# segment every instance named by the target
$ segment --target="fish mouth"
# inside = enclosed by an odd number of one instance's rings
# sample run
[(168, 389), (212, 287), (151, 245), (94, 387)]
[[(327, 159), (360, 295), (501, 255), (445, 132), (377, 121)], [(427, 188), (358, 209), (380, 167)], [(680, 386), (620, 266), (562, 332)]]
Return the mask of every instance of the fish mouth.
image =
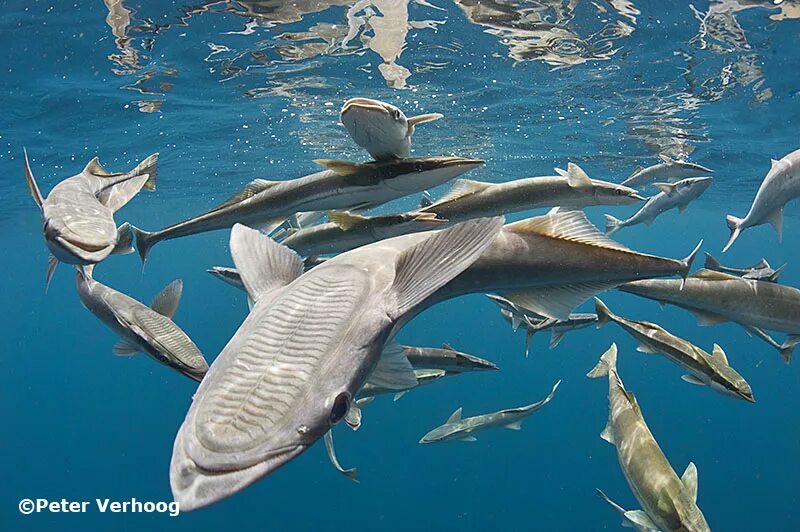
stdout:
[(485, 164), (485, 160), (460, 157), (448, 157), (440, 160), (437, 168), (465, 167), (469, 170)]
[(755, 403), (756, 402), (752, 393), (752, 392), (747, 393), (745, 392), (739, 391), (737, 390), (736, 394), (742, 399), (747, 401), (751, 403)]
[(633, 192), (628, 194), (628, 198), (629, 197), (638, 201), (645, 201), (648, 199), (637, 192), (635, 191)]

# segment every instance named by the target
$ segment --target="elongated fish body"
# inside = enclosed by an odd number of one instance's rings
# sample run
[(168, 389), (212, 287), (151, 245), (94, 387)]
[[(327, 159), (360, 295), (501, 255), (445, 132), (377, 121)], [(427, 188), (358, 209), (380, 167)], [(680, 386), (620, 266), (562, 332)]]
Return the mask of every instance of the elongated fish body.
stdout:
[(686, 178), (702, 176), (714, 172), (710, 169), (687, 161), (680, 161), (674, 160), (664, 155), (660, 155), (662, 162), (658, 164), (645, 168), (638, 167), (634, 171), (631, 176), (624, 180), (621, 184), (636, 188), (641, 188), (654, 183), (661, 182), (672, 183)]
[(534, 177), (514, 180), (502, 183), (489, 183), (462, 179), (458, 180), (450, 191), (438, 201), (420, 210), (434, 213), (440, 218), (454, 222), (477, 217), (499, 215), (545, 207), (561, 207), (565, 209), (578, 209), (598, 205), (629, 205), (645, 200), (634, 189), (609, 182), (591, 179), (576, 165), (570, 163), (569, 168), (563, 175)]
[(433, 383), (445, 377), (459, 374), (453, 373), (440, 369), (421, 369), (413, 371), (417, 382), (412, 386), (402, 389), (378, 385), (367, 382), (358, 393), (356, 397), (359, 401), (366, 400), (382, 395), (389, 394), (393, 394), (396, 401), (413, 389)]
[(413, 368), (437, 369), (444, 370), (450, 373), (457, 373), (487, 370), (498, 370), (497, 365), (487, 360), (468, 354), (457, 351), (447, 344), (440, 348), (401, 346)]
[(670, 333), (655, 323), (626, 319), (611, 312), (603, 302), (595, 298), (596, 310), (599, 317), (598, 327), (604, 326), (609, 320), (616, 323), (632, 336), (637, 342), (639, 346), (637, 350), (644, 353), (657, 353), (663, 355), (688, 372), (684, 377), (687, 382), (708, 386), (716, 391), (755, 403), (750, 385), (729, 364), (725, 353), (719, 345), (714, 344), (713, 356), (691, 343)]
[(342, 108), (340, 114), (340, 120), (356, 143), (365, 149), (376, 160), (383, 160), (408, 157), (410, 153), (411, 138), (417, 124), (433, 121), (444, 117), (439, 113), (421, 115), (409, 118), (398, 108), (391, 104), (367, 98), (354, 98), (347, 101)]
[(480, 165), (484, 161), (455, 157), (431, 157), (366, 163), (353, 163), (342, 161), (317, 161), (330, 169), (288, 181), (274, 181), (256, 180), (221, 205), (200, 215), (156, 232), (149, 232), (134, 228), (138, 251), (144, 262), (151, 247), (160, 241), (232, 227), (236, 222), (255, 227), (272, 229), (287, 217), (298, 212), (325, 210), (339, 210), (375, 206), (446, 182)]
[[(130, 252), (130, 234), (125, 231), (119, 233), (112, 215), (144, 187), (151, 191), (155, 189), (157, 154), (153, 154), (128, 173), (109, 173), (100, 164), (96, 158), (89, 162), (81, 173), (66, 179), (57, 184), (46, 198), (41, 195), (25, 153), (25, 176), (34, 200), (41, 209), (45, 242), (49, 250), (59, 261), (76, 265), (90, 265), (100, 262), (113, 252)], [(129, 240), (117, 250), (121, 238)]]
[(611, 234), (622, 228), (644, 223), (649, 225), (661, 214), (676, 207), (681, 213), (687, 208), (689, 203), (702, 195), (712, 182), (712, 177), (700, 177), (698, 178), (689, 178), (673, 183), (659, 183), (655, 185), (663, 191), (648, 199), (644, 206), (631, 217), (625, 220), (619, 220), (610, 215), (606, 215), (607, 225), (606, 233)]
[(113, 348), (113, 352), (118, 355), (127, 356), (142, 352), (159, 362), (180, 372), (199, 382), (208, 370), (208, 366), (202, 354), (187, 334), (172, 321), (183, 289), (180, 280), (171, 283), (156, 297), (150, 307), (93, 279), (90, 265), (77, 274), (77, 288), (82, 304), (99, 319), (122, 338)]
[(547, 404), (552, 400), (561, 381), (559, 380), (553, 387), (549, 395), (543, 400), (521, 407), (508, 409), (467, 418), (462, 418), (462, 409), (458, 408), (447, 420), (444, 424), (430, 431), (420, 440), (421, 444), (435, 443), (447, 441), (476, 441), (474, 433), (491, 428), (502, 427), (514, 430), (520, 430), (522, 421), (529, 416)]
[(625, 389), (616, 369), (617, 346), (613, 343), (611, 348), (605, 353), (598, 364), (587, 376), (593, 378), (608, 376), (609, 384), (609, 409), (608, 424), (600, 436), (615, 447), (620, 466), (635, 497), (644, 511), (627, 511), (624, 515), (626, 519), (647, 529), (665, 531), (702, 532), (711, 530), (696, 503), (697, 491), (697, 469), (691, 462), (682, 477), (678, 478), (646, 424), (637, 401), (633, 394)]
[(774, 270), (763, 257), (759, 262), (749, 267), (743, 268), (735, 268), (722, 265), (718, 260), (709, 253), (706, 252), (705, 268), (708, 269), (739, 276), (748, 279), (752, 279), (762, 281), (777, 282), (783, 269), (785, 264)]
[(791, 336), (800, 334), (800, 289), (774, 283), (742, 278), (718, 272), (702, 269), (687, 278), (682, 290), (679, 283), (668, 280), (645, 280), (628, 283), (619, 287), (620, 290), (658, 301), (675, 305), (690, 311), (698, 317), (702, 325), (709, 325), (730, 321), (763, 329), (784, 332)]
[(741, 219), (728, 214), (726, 219), (731, 235), (722, 252), (726, 252), (744, 229), (768, 223), (772, 224), (777, 233), (779, 241), (782, 239), (783, 211), (786, 203), (800, 196), (800, 150), (795, 150), (778, 161), (772, 160), (770, 170), (763, 180), (747, 215)]
[(231, 232), (231, 252), (253, 305), (249, 315), (216, 359), (194, 397), (187, 416), (176, 438), (170, 470), (171, 489), (182, 510), (193, 510), (232, 495), (291, 460), (317, 441), (353, 409), (353, 399), (368, 379), (374, 385), (401, 390), (417, 384), (411, 365), (400, 349), (383, 349), (396, 323), (433, 292), (473, 262), (501, 229), (502, 218), (474, 220), (428, 236), (418, 242), (389, 240), (337, 256), (305, 273), (299, 255), (256, 231), (237, 224)]
[(517, 305), (548, 318), (567, 320), (574, 308), (596, 294), (631, 280), (687, 274), (697, 249), (684, 260), (670, 259), (636, 252), (610, 239), (595, 228), (581, 211), (551, 211), (551, 213), (506, 225), (492, 243), (468, 269), (433, 295), (428, 304), (469, 293), (482, 292), (496, 292)]
[(588, 313), (571, 313), (566, 320), (560, 320), (544, 317), (529, 311), (522, 313), (505, 308), (501, 308), (501, 315), (512, 327), (513, 332), (517, 331), (520, 324), (524, 324), (526, 333), (525, 348), (525, 356), (529, 356), (531, 342), (534, 335), (543, 330), (551, 330), (551, 339), (549, 344), (550, 350), (558, 346), (567, 332), (587, 327), (597, 321), (597, 315)]
[(280, 243), (294, 250), (302, 256), (310, 256), (340, 253), (395, 236), (441, 228), (448, 224), (431, 213), (422, 213), (414, 212), (370, 217), (366, 217), (345, 212), (332, 212), (328, 215), (333, 221), (299, 230), (286, 238)]

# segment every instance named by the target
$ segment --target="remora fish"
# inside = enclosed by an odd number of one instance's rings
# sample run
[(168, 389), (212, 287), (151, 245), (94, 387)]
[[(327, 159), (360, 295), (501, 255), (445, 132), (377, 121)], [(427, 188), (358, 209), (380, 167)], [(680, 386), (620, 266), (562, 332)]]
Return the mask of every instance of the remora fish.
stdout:
[(700, 245), (684, 260), (670, 259), (636, 252), (610, 239), (591, 224), (581, 211), (554, 211), (547, 214), (506, 225), (491, 244), (469, 268), (434, 294), (421, 309), (440, 301), (465, 294), (495, 292), (519, 306), (548, 318), (567, 320), (576, 307), (596, 294), (620, 285), (628, 280), (687, 274)]
[(698, 532), (711, 531), (696, 502), (697, 494), (697, 470), (693, 463), (689, 464), (681, 478), (678, 478), (646, 424), (634, 395), (625, 389), (616, 369), (617, 349), (616, 344), (612, 344), (609, 350), (604, 353), (596, 367), (586, 375), (591, 378), (609, 376), (609, 409), (608, 424), (601, 434), (602, 438), (615, 446), (620, 466), (634, 495), (644, 510), (627, 511), (623, 514), (626, 521), (646, 530)]
[(625, 205), (644, 200), (635, 190), (615, 184), (591, 179), (576, 165), (570, 163), (568, 171), (560, 171), (563, 175), (526, 178), (498, 184), (461, 179), (438, 201), (411, 212), (395, 215), (369, 217), (335, 214), (330, 223), (299, 230), (281, 242), (304, 255), (339, 253), (386, 238), (433, 229), (437, 223), (443, 226), (474, 218), (500, 215), (542, 207), (556, 207), (578, 209), (593, 205)]
[(482, 164), (481, 160), (452, 157), (426, 157), (364, 163), (322, 160), (316, 162), (326, 167), (324, 171), (288, 181), (268, 181), (259, 179), (250, 183), (241, 191), (214, 209), (156, 232), (148, 232), (133, 228), (140, 257), (145, 261), (151, 247), (161, 241), (230, 227), (238, 223), (270, 230), (294, 213), (307, 211), (351, 209), (378, 205), (446, 182)]
[(520, 430), (522, 421), (529, 416), (547, 404), (552, 400), (561, 381), (559, 380), (553, 387), (549, 395), (543, 400), (524, 406), (466, 418), (462, 418), (462, 408), (458, 408), (442, 425), (430, 431), (422, 437), (419, 443), (424, 444), (448, 441), (463, 441), (472, 442), (477, 440), (473, 434), (479, 431), (496, 427), (502, 427), (514, 430)]
[[(520, 318), (525, 325), (526, 334), (525, 349), (525, 353), (526, 359), (529, 355), (530, 345), (533, 336), (538, 332), (549, 329), (551, 330), (551, 339), (549, 345), (550, 350), (557, 347), (567, 332), (587, 327), (597, 321), (597, 315), (588, 313), (571, 313), (567, 320), (558, 320), (537, 315), (536, 313), (528, 312)], [(500, 313), (506, 321), (512, 325), (512, 329), (515, 331), (514, 325), (518, 318), (513, 312), (503, 308)]]
[(610, 235), (622, 228), (643, 223), (649, 225), (661, 214), (674, 208), (678, 208), (679, 213), (683, 213), (690, 202), (696, 199), (711, 185), (712, 177), (700, 177), (696, 178), (689, 178), (673, 183), (658, 183), (654, 185), (662, 191), (648, 199), (644, 206), (632, 216), (624, 221), (606, 214), (606, 233)]
[(614, 183), (592, 179), (577, 165), (569, 163), (567, 171), (556, 169), (558, 176), (544, 176), (518, 179), (502, 183), (490, 183), (461, 179), (439, 200), (421, 209), (421, 212), (430, 212), (453, 223), (472, 218), (497, 215), (545, 207), (560, 207), (564, 209), (582, 209), (586, 207), (600, 205), (628, 205), (645, 200), (634, 189)]
[[(684, 260), (676, 260), (636, 252), (610, 239), (591, 224), (581, 211), (554, 211), (547, 214), (506, 225), (480, 257), (465, 271), (428, 298), (415, 310), (420, 311), (446, 299), (472, 293), (502, 292), (507, 296), (503, 299), (539, 319), (544, 318), (567, 321), (576, 307), (596, 294), (632, 280), (675, 275), (686, 276), (700, 245)], [(393, 250), (418, 242), (429, 237), (429, 233), (417, 233), (382, 241), (371, 246), (381, 245)], [(209, 272), (236, 287), (237, 271), (217, 266)]]
[(663, 154), (658, 156), (663, 162), (646, 168), (637, 165), (630, 177), (629, 177), (622, 182), (623, 185), (639, 188), (658, 182), (666, 182), (670, 183), (691, 177), (695, 177), (713, 173), (713, 170), (687, 161), (680, 161), (674, 160)]
[(208, 366), (202, 354), (186, 333), (172, 321), (182, 294), (182, 282), (178, 280), (172, 282), (155, 297), (149, 307), (126, 295), (96, 281), (92, 276), (93, 266), (78, 267), (77, 282), (78, 294), (83, 305), (111, 329), (122, 337), (113, 347), (113, 353), (122, 356), (129, 356), (142, 352), (159, 362), (174, 369), (199, 382), (208, 370)]
[(410, 153), (410, 143), (416, 125), (443, 118), (442, 114), (437, 113), (420, 115), (409, 118), (396, 106), (368, 98), (354, 98), (347, 101), (342, 108), (340, 114), (340, 120), (356, 143), (365, 149), (376, 160), (382, 160), (408, 157)]
[(800, 195), (800, 150), (796, 150), (778, 161), (772, 160), (770, 170), (763, 180), (747, 215), (741, 219), (731, 215), (726, 216), (726, 221), (731, 233), (730, 237), (722, 251), (726, 252), (742, 232), (748, 228), (767, 223), (773, 225), (780, 242), (782, 238), (783, 212), (785, 204)]
[(62, 181), (53, 188), (48, 196), (44, 198), (32, 173), (26, 151), (24, 157), (24, 170), (27, 183), (34, 200), (41, 210), (45, 242), (53, 256), (49, 259), (47, 281), (48, 285), (57, 264), (56, 260), (70, 264), (87, 265), (98, 263), (113, 253), (132, 253), (130, 227), (125, 223), (117, 230), (113, 215), (142, 189), (155, 190), (157, 154), (151, 155), (128, 173), (110, 173), (101, 166), (97, 158), (92, 159), (80, 173)]
[(690, 311), (696, 315), (701, 325), (711, 325), (731, 321), (747, 327), (784, 332), (789, 335), (780, 352), (787, 363), (795, 346), (800, 339), (800, 289), (769, 282), (746, 279), (702, 268), (687, 278), (682, 289), (677, 282), (669, 280), (645, 280), (632, 282), (619, 286), (620, 290), (658, 301), (675, 305)]
[(413, 368), (438, 369), (444, 370), (450, 373), (458, 373), (488, 370), (497, 370), (498, 368), (495, 364), (487, 360), (465, 353), (458, 351), (446, 343), (440, 348), (401, 346)]
[(712, 352), (713, 356), (691, 343), (670, 333), (655, 323), (626, 319), (615, 314), (599, 299), (595, 298), (596, 311), (598, 316), (598, 328), (611, 321), (618, 324), (638, 342), (637, 351), (653, 354), (661, 354), (689, 372), (681, 378), (689, 383), (708, 386), (716, 391), (755, 403), (751, 388), (744, 378), (731, 367), (723, 350), (718, 344), (714, 344)]
[[(280, 467), (310, 447), (353, 409), (353, 399), (366, 382), (402, 390), (417, 383), (413, 370), (401, 350), (383, 350), (395, 326), (441, 286), (468, 267), (491, 242), (501, 228), (502, 218), (473, 220), (418, 239), (392, 239), (340, 255), (304, 273), (299, 255), (256, 231), (237, 224), (231, 232), (231, 252), (254, 307), (213, 364), (200, 385), (176, 439), (169, 473), (173, 495), (184, 511), (198, 508), (232, 495)], [(382, 351), (400, 356), (381, 357)]]
[(752, 279), (761, 281), (778, 282), (781, 273), (785, 266), (785, 264), (776, 269), (772, 269), (768, 262), (763, 257), (758, 263), (746, 268), (736, 268), (724, 266), (714, 257), (710, 253), (706, 252), (705, 268), (708, 269), (739, 276), (748, 279)]
[(418, 383), (403, 389), (386, 387), (368, 382), (364, 385), (356, 396), (360, 405), (365, 404), (365, 400), (372, 399), (379, 395), (390, 394), (394, 394), (394, 401), (398, 400), (411, 390), (421, 386), (427, 385), (445, 377), (459, 374), (439, 369), (422, 369), (413, 371)]
[(344, 212), (328, 212), (330, 222), (298, 230), (280, 242), (303, 256), (309, 256), (341, 253), (365, 245), (392, 237), (442, 227), (447, 221), (437, 218), (435, 213), (411, 212), (407, 213), (367, 217), (344, 211)]

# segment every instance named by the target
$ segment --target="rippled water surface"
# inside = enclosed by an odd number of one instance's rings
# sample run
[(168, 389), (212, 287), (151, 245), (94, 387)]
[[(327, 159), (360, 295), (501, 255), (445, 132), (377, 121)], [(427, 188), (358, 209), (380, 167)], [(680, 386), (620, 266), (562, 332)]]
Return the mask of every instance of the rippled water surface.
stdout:
[[(690, 314), (612, 291), (603, 297), (619, 314), (657, 322), (707, 350), (717, 341), (753, 388), (758, 403), (747, 404), (680, 381), (681, 371), (662, 358), (636, 353), (631, 339), (614, 327), (570, 333), (554, 351), (537, 335), (531, 357), (524, 359), (521, 333), (514, 335), (484, 296), (469, 296), (434, 307), (402, 331), (403, 343), (434, 346), (445, 342), (498, 363), (501, 372), (461, 376), (411, 393), (398, 402), (383, 398), (365, 410), (364, 427), (356, 433), (336, 429), (340, 460), (359, 467), (362, 484), (349, 483), (330, 467), (321, 444), (243, 493), (207, 509), (186, 515), (18, 514), (20, 498), (170, 500), (168, 466), (175, 434), (194, 392), (195, 384), (144, 357), (112, 357), (113, 334), (79, 306), (71, 270), (61, 266), (47, 295), (43, 290), (46, 259), (38, 214), (23, 181), (23, 146), (45, 193), (60, 180), (76, 173), (96, 154), (111, 171), (126, 171), (151, 152), (160, 152), (158, 192), (141, 194), (115, 217), (152, 230), (205, 210), (254, 178), (289, 179), (315, 171), (314, 158), (368, 160), (337, 121), (344, 100), (363, 95), (393, 103), (411, 114), (441, 112), (446, 118), (417, 128), (413, 155), (463, 155), (487, 160), (470, 178), (496, 182), (552, 173), (552, 168), (578, 162), (592, 177), (620, 182), (638, 165), (656, 164), (660, 155), (689, 159), (715, 170), (713, 186), (681, 216), (672, 210), (651, 225), (627, 229), (614, 238), (637, 250), (682, 258), (702, 237), (705, 250), (718, 254), (728, 235), (724, 214), (744, 215), (772, 160), (800, 148), (800, 1), (737, 0), (681, 2), (609, 0), (381, 0), (215, 1), (195, 5), (162, 1), (96, 0), (83, 2), (6, 2), (0, 15), (2, 111), (0, 115), (0, 237), (5, 260), (2, 293), (0, 400), (0, 459), (5, 470), (0, 495), (0, 529), (167, 530), (618, 530), (620, 517), (593, 494), (598, 486), (626, 508), (637, 508), (610, 446), (598, 437), (607, 417), (606, 385), (583, 376), (613, 339), (621, 346), (620, 371), (672, 465), (680, 474), (691, 459), (699, 466), (699, 503), (713, 530), (800, 530), (798, 493), (800, 373), (764, 344), (731, 324), (700, 329)], [(113, 257), (97, 269), (103, 281), (145, 302), (172, 278), (183, 277), (185, 295), (176, 319), (211, 361), (234, 332), (246, 313), (244, 296), (206, 275), (206, 267), (230, 264), (226, 230), (160, 244), (143, 274), (135, 256)], [(539, 401), (559, 377), (563, 382), (554, 402), (528, 420), (520, 432), (500, 430), (478, 434), (478, 442), (420, 446), (416, 441), (460, 405), (468, 415)], [(734, 265), (750, 264), (765, 256), (774, 267), (788, 261), (782, 282), (800, 286), (800, 212), (796, 203), (787, 205), (783, 243), (768, 225), (747, 231), (724, 259)], [(635, 208), (594, 208), (587, 213), (600, 226), (605, 212), (630, 216)], [(381, 208), (385, 212), (409, 209), (419, 198), (408, 197)]]

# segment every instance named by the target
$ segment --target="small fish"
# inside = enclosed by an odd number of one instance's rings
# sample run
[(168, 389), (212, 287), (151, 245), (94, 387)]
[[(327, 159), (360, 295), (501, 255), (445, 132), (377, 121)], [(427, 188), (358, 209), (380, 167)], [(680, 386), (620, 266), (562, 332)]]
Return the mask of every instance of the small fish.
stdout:
[(746, 327), (785, 332), (788, 336), (781, 354), (787, 363), (800, 336), (800, 290), (776, 283), (746, 279), (702, 268), (687, 278), (684, 285), (665, 279), (654, 279), (631, 282), (618, 287), (622, 291), (631, 293), (666, 304), (672, 304), (690, 311), (698, 318), (700, 325), (711, 325), (732, 321)]
[(723, 249), (723, 253), (727, 251), (742, 232), (748, 228), (768, 223), (774, 227), (780, 242), (782, 238), (783, 214), (785, 204), (800, 196), (800, 150), (795, 150), (778, 161), (772, 160), (770, 170), (765, 177), (759, 188), (749, 211), (745, 217), (740, 219), (732, 215), (726, 216), (726, 221), (731, 233), (730, 238)]
[(356, 397), (360, 405), (364, 404), (362, 401), (386, 394), (393, 394), (395, 402), (411, 390), (426, 385), (431, 384), (445, 377), (459, 374), (439, 369), (424, 369), (413, 371), (418, 383), (403, 389), (392, 388), (374, 384), (367, 382), (358, 393)]
[(465, 353), (458, 351), (446, 343), (440, 348), (401, 346), (413, 368), (436, 369), (444, 370), (450, 373), (458, 373), (488, 370), (497, 370), (498, 368), (495, 364), (487, 360)]
[(752, 266), (744, 268), (736, 268), (724, 266), (714, 257), (710, 253), (706, 252), (705, 268), (708, 269), (739, 276), (744, 278), (762, 281), (775, 282), (777, 283), (784, 268), (785, 264), (776, 269), (772, 269), (768, 262), (763, 258), (757, 263)]
[(596, 494), (618, 512), (622, 516), (623, 522), (622, 527), (633, 528), (638, 532), (661, 532), (657, 529), (650, 527), (649, 518), (647, 520), (641, 519), (640, 514), (636, 511), (628, 511), (613, 501), (601, 490), (596, 488)]
[(731, 367), (724, 351), (718, 344), (714, 344), (712, 352), (713, 356), (691, 343), (670, 333), (655, 323), (625, 319), (615, 314), (599, 299), (595, 298), (596, 311), (599, 319), (598, 328), (611, 321), (618, 324), (638, 342), (638, 351), (651, 354), (661, 354), (689, 372), (682, 377), (685, 382), (707, 386), (719, 392), (751, 402), (755, 402), (751, 388), (744, 378)]
[(697, 178), (689, 178), (673, 183), (656, 183), (655, 186), (660, 189), (660, 193), (648, 199), (644, 206), (632, 216), (624, 221), (606, 214), (606, 233), (610, 235), (622, 228), (643, 223), (650, 225), (661, 214), (676, 207), (681, 214), (688, 208), (688, 204), (699, 197), (711, 185), (712, 177), (699, 177)]
[(208, 370), (208, 366), (202, 354), (187, 334), (172, 321), (182, 294), (182, 282), (178, 280), (172, 282), (155, 297), (149, 307), (126, 295), (96, 281), (92, 275), (93, 265), (77, 267), (78, 273), (76, 277), (78, 293), (83, 305), (111, 329), (122, 337), (113, 347), (113, 353), (120, 356), (130, 356), (141, 352), (199, 382)]
[(526, 359), (529, 355), (531, 339), (536, 333), (547, 329), (551, 330), (551, 339), (549, 343), (549, 348), (552, 349), (558, 346), (563, 339), (564, 335), (568, 332), (586, 327), (597, 321), (597, 317), (595, 314), (583, 313), (571, 313), (567, 320), (558, 320), (542, 316), (530, 311), (519, 314), (501, 307), (501, 314), (504, 319), (512, 325), (512, 329), (516, 333), (515, 323), (524, 323), (526, 331), (525, 352)]
[(199, 387), (175, 441), (170, 468), (170, 483), (175, 500), (180, 502), (182, 511), (197, 509), (233, 495), (301, 454), (343, 419), (353, 428), (359, 426), (360, 409), (353, 399), (366, 383), (402, 391), (417, 384), (416, 376), (402, 349), (384, 349), (398, 326), (437, 289), (468, 267), (494, 239), (502, 226), (502, 217), (466, 222), (433, 234), (421, 234), (419, 239), (399, 237), (341, 254), (304, 273), (300, 256), (256, 230), (237, 224), (231, 232), (230, 250), (252, 303), (252, 310), (213, 363)]
[(462, 408), (458, 408), (442, 425), (432, 430), (423, 436), (419, 443), (424, 444), (451, 441), (461, 441), (472, 442), (477, 440), (473, 434), (479, 431), (496, 427), (502, 427), (513, 430), (520, 430), (522, 421), (529, 416), (547, 404), (552, 400), (561, 381), (559, 380), (553, 387), (549, 395), (543, 400), (524, 406), (466, 418), (462, 418)]
[(609, 416), (607, 424), (600, 437), (615, 446), (620, 466), (631, 490), (644, 510), (626, 511), (624, 515), (625, 521), (633, 523), (639, 530), (709, 532), (710, 528), (697, 504), (697, 469), (691, 462), (680, 479), (667, 460), (644, 420), (639, 404), (633, 394), (625, 389), (617, 371), (617, 344), (612, 344), (609, 350), (605, 352), (595, 368), (586, 375), (591, 378), (608, 377)]
[(326, 160), (314, 161), (326, 168), (324, 171), (288, 181), (254, 180), (242, 190), (220, 205), (200, 215), (155, 232), (149, 232), (133, 227), (138, 252), (144, 263), (152, 246), (161, 241), (216, 230), (229, 228), (238, 223), (261, 229), (268, 233), (281, 224), (287, 217), (299, 212), (350, 209), (372, 207), (446, 182), (483, 164), (482, 160), (453, 157), (425, 157), (363, 163)]
[(632, 172), (631, 176), (624, 180), (621, 184), (636, 188), (640, 188), (653, 183), (662, 182), (672, 183), (686, 178), (702, 176), (713, 172), (714, 171), (703, 166), (686, 161), (678, 161), (662, 154), (658, 156), (662, 162), (658, 164), (645, 168), (639, 166)]
[(89, 265), (98, 263), (113, 253), (124, 254), (133, 252), (131, 226), (125, 223), (117, 229), (113, 214), (134, 197), (140, 189), (155, 190), (157, 154), (153, 154), (128, 173), (110, 173), (101, 166), (97, 158), (89, 162), (81, 173), (62, 181), (53, 188), (48, 196), (44, 198), (33, 175), (26, 151), (24, 157), (24, 173), (30, 191), (41, 212), (45, 242), (52, 255), (48, 262), (47, 282), (48, 286), (59, 261), (75, 265)]
[(411, 140), (416, 125), (441, 119), (444, 115), (437, 113), (425, 114), (408, 118), (400, 109), (391, 104), (367, 98), (354, 98), (347, 101), (342, 108), (340, 114), (340, 120), (356, 143), (363, 148), (377, 161), (395, 158), (404, 158), (409, 156)]
[(325, 434), (323, 438), (329, 460), (336, 470), (343, 475), (356, 483), (360, 482), (356, 468), (352, 468), (346, 469), (342, 467), (337, 457), (334, 445), (332, 429)]

